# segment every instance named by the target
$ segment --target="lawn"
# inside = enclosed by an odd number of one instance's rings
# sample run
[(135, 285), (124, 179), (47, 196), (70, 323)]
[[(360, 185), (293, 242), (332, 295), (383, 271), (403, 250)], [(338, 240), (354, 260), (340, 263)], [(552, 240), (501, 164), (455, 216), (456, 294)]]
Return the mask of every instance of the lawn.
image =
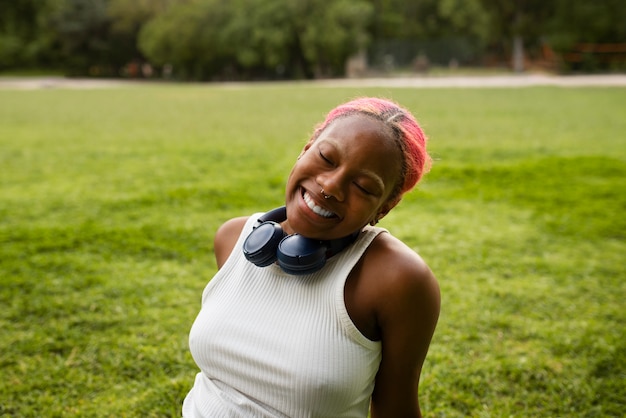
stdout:
[(211, 248), (214, 231), (227, 218), (280, 206), (287, 173), (316, 122), (338, 103), (363, 94), (391, 97), (413, 110), (428, 134), (435, 164), (418, 189), (381, 223), (422, 255), (439, 278), (442, 290), (442, 315), (423, 371), (420, 397), (425, 414), (436, 417), (622, 417), (626, 408), (626, 215), (626, 88), (417, 89), (321, 88), (306, 83), (253, 85), (151, 85), (95, 90), (44, 89), (29, 91), (0, 91), (0, 417), (176, 417), (197, 370), (187, 350), (187, 334), (200, 305), (201, 292), (216, 270)]

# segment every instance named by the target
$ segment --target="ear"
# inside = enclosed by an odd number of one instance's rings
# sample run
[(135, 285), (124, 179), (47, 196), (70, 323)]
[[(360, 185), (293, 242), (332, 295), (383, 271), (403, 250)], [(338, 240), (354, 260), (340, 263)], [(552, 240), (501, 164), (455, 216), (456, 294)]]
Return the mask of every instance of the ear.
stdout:
[(382, 219), (400, 202), (401, 198), (402, 197), (398, 197), (398, 198), (389, 201), (384, 204), (383, 205), (379, 210), (375, 218), (370, 223), (371, 226), (374, 226)]

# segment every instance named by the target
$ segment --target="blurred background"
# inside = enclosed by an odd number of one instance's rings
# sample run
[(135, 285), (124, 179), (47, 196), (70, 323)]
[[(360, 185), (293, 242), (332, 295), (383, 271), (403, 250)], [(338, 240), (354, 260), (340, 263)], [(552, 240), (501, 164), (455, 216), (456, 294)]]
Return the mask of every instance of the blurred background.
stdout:
[(225, 0), (0, 0), (0, 74), (53, 74), (85, 77), (162, 78), (178, 80), (267, 80), (435, 74), (466, 70), (521, 72), (537, 71), (570, 74), (574, 73), (623, 72), (626, 67), (626, 7), (622, 0)]

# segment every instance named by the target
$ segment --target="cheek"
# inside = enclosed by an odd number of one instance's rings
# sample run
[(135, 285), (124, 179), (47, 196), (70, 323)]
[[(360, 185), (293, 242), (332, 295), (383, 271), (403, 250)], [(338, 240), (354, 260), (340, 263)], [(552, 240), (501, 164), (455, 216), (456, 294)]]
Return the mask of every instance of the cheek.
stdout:
[(296, 183), (298, 182), (298, 178), (300, 177), (302, 172), (302, 168), (299, 160), (292, 168), (287, 178), (286, 183), (286, 188), (289, 189), (295, 187)]
[(287, 182), (291, 181), (291, 180), (294, 176), (298, 167), (299, 167), (299, 159), (292, 167), (288, 176), (287, 181)]

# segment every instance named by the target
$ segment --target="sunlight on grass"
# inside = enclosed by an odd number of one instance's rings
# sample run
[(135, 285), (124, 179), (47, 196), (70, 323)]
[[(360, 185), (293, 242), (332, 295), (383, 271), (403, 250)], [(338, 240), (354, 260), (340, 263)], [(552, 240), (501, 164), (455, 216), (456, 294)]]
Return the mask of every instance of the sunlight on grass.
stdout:
[(187, 333), (200, 305), (201, 291), (217, 269), (212, 254), (213, 233), (225, 219), (280, 206), (287, 173), (315, 124), (336, 104), (365, 94), (392, 97), (411, 109), (428, 131), (435, 164), (423, 184), (380, 223), (421, 254), (440, 279), (443, 303), (441, 320), (425, 365), (420, 391), (424, 411), (431, 416), (449, 417), (536, 416), (621, 416), (626, 408), (626, 346), (624, 335), (626, 200), (626, 90), (620, 88), (427, 89), (317, 88), (307, 85), (241, 85), (228, 87), (166, 84), (101, 90), (0, 91), (0, 362), (3, 370), (1, 416), (179, 416), (182, 399), (192, 385), (196, 369), (187, 349)]

